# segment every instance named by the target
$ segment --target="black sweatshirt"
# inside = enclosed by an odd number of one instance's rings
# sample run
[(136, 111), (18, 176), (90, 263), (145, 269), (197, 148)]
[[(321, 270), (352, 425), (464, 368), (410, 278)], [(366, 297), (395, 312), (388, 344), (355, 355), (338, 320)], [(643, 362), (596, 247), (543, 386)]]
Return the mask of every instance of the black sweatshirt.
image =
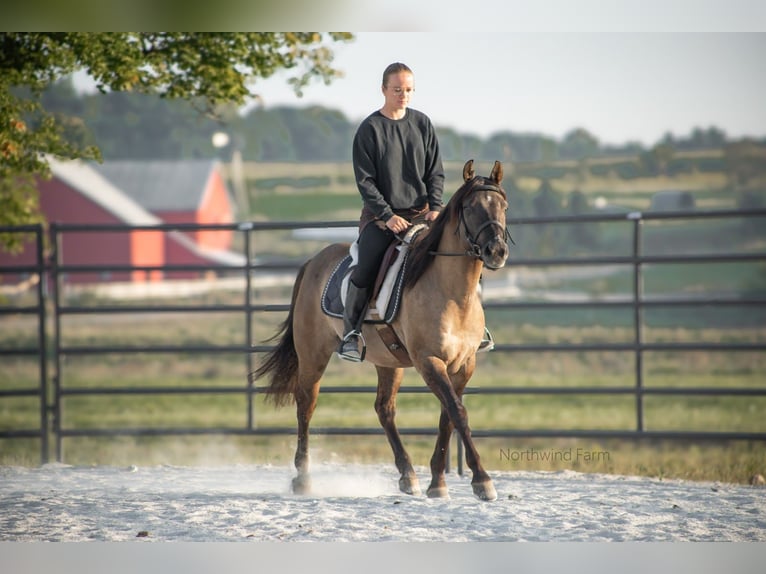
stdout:
[(444, 174), (438, 142), (433, 125), (424, 113), (408, 108), (405, 117), (399, 120), (391, 120), (377, 111), (368, 116), (360, 125), (354, 138), (352, 152), (356, 182), (365, 204), (377, 218), (386, 221), (394, 214), (394, 210), (429, 207), (433, 212), (441, 210), (444, 184)]

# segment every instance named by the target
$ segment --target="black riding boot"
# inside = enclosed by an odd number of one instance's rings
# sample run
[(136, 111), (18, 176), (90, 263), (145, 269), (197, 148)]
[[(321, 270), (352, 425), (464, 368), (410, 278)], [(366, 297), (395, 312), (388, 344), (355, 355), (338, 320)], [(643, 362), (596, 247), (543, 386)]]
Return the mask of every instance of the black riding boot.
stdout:
[(349, 279), (347, 295), (344, 308), (344, 335), (337, 352), (338, 356), (342, 359), (354, 362), (361, 362), (364, 358), (366, 346), (361, 332), (361, 328), (369, 301), (370, 288), (359, 288)]

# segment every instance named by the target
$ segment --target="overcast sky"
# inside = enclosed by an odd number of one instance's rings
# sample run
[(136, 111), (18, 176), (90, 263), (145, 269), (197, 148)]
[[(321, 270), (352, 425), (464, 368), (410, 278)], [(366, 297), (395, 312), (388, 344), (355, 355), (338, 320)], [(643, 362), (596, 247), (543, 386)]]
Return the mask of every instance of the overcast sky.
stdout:
[[(766, 135), (766, 33), (590, 33), (584, 32), (485, 33), (485, 32), (375, 32), (357, 33), (355, 42), (335, 45), (335, 65), (346, 75), (329, 86), (314, 82), (300, 100), (292, 93), (282, 74), (254, 86), (267, 106), (318, 104), (343, 111), (351, 121), (360, 120), (383, 103), (380, 87), (382, 71), (392, 61), (402, 61), (414, 69), (416, 90), (411, 106), (427, 113), (437, 125), (484, 137), (496, 131), (535, 132), (559, 138), (573, 128), (584, 127), (605, 143), (619, 144), (634, 140), (650, 146), (669, 131), (678, 136), (688, 135), (694, 127), (718, 126), (731, 137)], [(466, 30), (481, 30), (479, 24)]]

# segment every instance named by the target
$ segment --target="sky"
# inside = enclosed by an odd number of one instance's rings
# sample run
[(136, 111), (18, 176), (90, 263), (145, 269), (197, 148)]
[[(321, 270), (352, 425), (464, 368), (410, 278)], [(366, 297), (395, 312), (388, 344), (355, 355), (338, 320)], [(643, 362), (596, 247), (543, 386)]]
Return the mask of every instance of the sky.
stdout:
[(766, 137), (766, 33), (634, 32), (485, 32), (477, 24), (462, 32), (358, 32), (353, 42), (334, 44), (334, 66), (345, 74), (328, 86), (318, 81), (305, 89), (303, 98), (296, 98), (282, 73), (252, 86), (267, 108), (282, 105), (303, 106), (317, 104), (342, 111), (351, 121), (358, 121), (382, 105), (381, 74), (389, 62), (405, 62), (415, 74), (415, 92), (410, 106), (428, 114), (436, 126), (484, 137), (499, 131), (539, 133), (558, 138), (575, 128), (585, 128), (604, 144), (622, 144), (633, 141), (652, 146), (668, 132), (686, 137), (695, 127), (723, 129), (729, 137)]

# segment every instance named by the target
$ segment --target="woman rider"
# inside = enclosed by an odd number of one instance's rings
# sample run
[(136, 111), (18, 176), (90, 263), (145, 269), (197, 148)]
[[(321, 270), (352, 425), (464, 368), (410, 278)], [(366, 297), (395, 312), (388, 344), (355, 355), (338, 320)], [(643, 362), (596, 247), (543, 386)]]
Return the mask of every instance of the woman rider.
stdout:
[(429, 117), (417, 110), (408, 107), (414, 91), (414, 78), (412, 70), (402, 62), (391, 63), (384, 71), (382, 81), (383, 106), (364, 119), (358, 128), (353, 141), (352, 156), (356, 183), (364, 203), (360, 219), (360, 229), (358, 241), (358, 261), (350, 277), (344, 311), (344, 336), (337, 352), (340, 358), (356, 362), (362, 361), (361, 327), (374, 283), (383, 257), (394, 236), (407, 230), (413, 223), (434, 221), (443, 205), (444, 173), (437, 136)]

